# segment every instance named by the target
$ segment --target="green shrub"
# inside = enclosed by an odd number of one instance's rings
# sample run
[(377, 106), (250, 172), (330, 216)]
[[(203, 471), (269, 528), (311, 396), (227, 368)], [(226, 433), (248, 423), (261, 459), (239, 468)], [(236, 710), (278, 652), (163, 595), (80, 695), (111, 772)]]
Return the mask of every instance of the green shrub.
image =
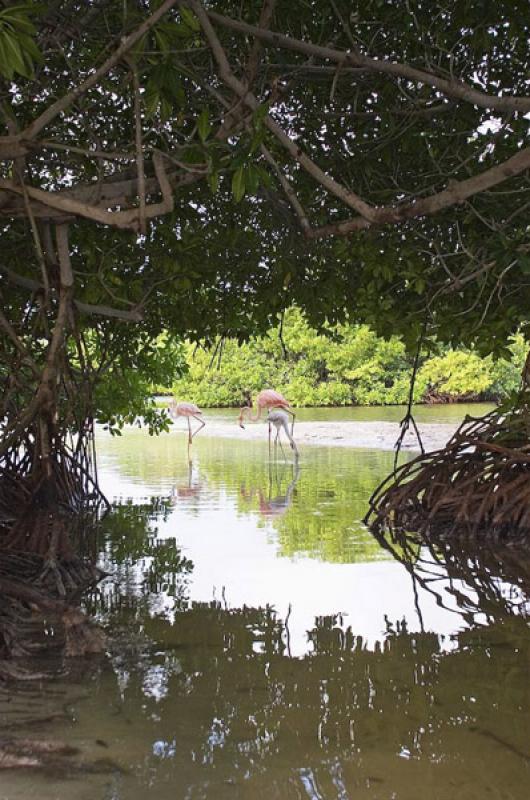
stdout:
[[(278, 326), (265, 336), (252, 338), (242, 345), (229, 338), (215, 348), (205, 348), (187, 344), (185, 350), (188, 372), (177, 380), (171, 388), (177, 398), (190, 400), (205, 408), (214, 406), (229, 407), (242, 405), (248, 392), (254, 397), (263, 388), (275, 388), (287, 397), (294, 406), (387, 405), (407, 403), (413, 359), (399, 338), (382, 339), (366, 326), (339, 326), (325, 335), (310, 328), (299, 309), (291, 308), (285, 315), (281, 340)], [(424, 360), (418, 372), (414, 396), (416, 403), (437, 395), (448, 400), (503, 398), (517, 387), (527, 348), (524, 338), (518, 335), (510, 345), (513, 355), (512, 361), (482, 359), (474, 352), (447, 350)]]

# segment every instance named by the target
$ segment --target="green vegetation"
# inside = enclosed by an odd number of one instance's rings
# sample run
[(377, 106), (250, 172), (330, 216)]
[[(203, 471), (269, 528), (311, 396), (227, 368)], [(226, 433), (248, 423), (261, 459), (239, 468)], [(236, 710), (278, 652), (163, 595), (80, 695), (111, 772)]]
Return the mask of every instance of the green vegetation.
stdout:
[[(202, 367), (206, 379), (188, 378), (202, 405), (239, 403), (241, 391), (273, 383), (296, 404), (399, 402), (405, 398), (411, 354), (424, 326), (430, 342), (511, 358), (507, 343), (529, 319), (530, 242), (526, 211), (528, 207), (528, 4), (522, 0), (506, 3), (367, 3), (352, 11), (350, 2), (244, 4), (232, 0), (81, 3), (77, 0), (57, 3), (3, 3), (0, 12), (0, 204), (3, 258), (0, 267), (0, 421), (0, 469), (7, 469), (6, 486), (20, 482), (20, 463), (30, 484), (25, 499), (53, 477), (53, 464), (64, 465), (70, 436), (85, 438), (75, 453), (88, 452), (93, 418), (118, 429), (123, 420), (142, 416), (154, 432), (167, 426), (164, 409), (146, 408), (141, 400), (144, 381), (173, 383), (178, 369), (158, 370), (155, 343), (163, 333), (176, 342), (226, 342), (219, 375)], [(510, 369), (482, 380), (480, 363), (457, 367), (443, 350), (430, 381), (436, 393), (471, 397), (504, 392)], [(284, 310), (296, 304), (317, 334), (289, 344), (286, 361), (271, 331)], [(227, 377), (231, 342), (245, 343), (250, 335), (265, 337), (240, 348)], [(328, 324), (341, 342), (319, 338)]]
[(135, 337), (136, 348), (132, 349), (130, 340), (123, 336), (110, 337), (107, 351), (101, 353), (98, 339), (93, 339), (89, 352), (94, 365), (106, 363), (107, 367), (94, 385), (94, 397), (97, 421), (109, 429), (112, 434), (120, 434), (124, 424), (145, 424), (151, 434), (169, 430), (169, 418), (160, 412), (150, 390), (153, 382), (164, 380), (173, 380), (180, 376), (186, 367), (183, 344), (173, 337), (164, 334), (154, 339), (146, 335), (143, 339)]
[[(380, 338), (365, 325), (341, 325), (324, 335), (311, 328), (298, 309), (291, 309), (285, 314), (282, 326), (278, 325), (266, 336), (257, 336), (242, 344), (233, 339), (221, 341), (214, 347), (185, 346), (188, 372), (176, 380), (171, 389), (178, 398), (186, 398), (204, 407), (227, 407), (239, 405), (246, 390), (253, 395), (265, 387), (273, 387), (285, 395), (296, 406), (386, 405), (406, 403), (408, 396), (413, 358), (401, 340), (394, 336), (387, 340)], [(511, 360), (483, 358), (473, 351), (437, 348), (439, 352), (424, 356), (418, 374), (415, 389), (415, 402), (449, 402), (469, 400), (502, 400), (518, 388), (527, 348), (523, 335), (518, 334), (510, 341)]]

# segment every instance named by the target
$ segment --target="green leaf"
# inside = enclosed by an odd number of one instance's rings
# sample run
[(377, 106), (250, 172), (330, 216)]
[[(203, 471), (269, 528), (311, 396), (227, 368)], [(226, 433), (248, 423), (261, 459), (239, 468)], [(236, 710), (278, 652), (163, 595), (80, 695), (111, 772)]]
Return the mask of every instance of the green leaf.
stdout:
[(17, 72), (24, 77), (31, 78), (31, 72), (24, 60), (18, 41), (11, 35), (4, 33), (3, 37), (3, 41), (8, 62), (11, 65), (13, 72)]
[(9, 80), (11, 80), (13, 76), (13, 69), (12, 65), (9, 60), (4, 44), (4, 37), (0, 33), (0, 72), (3, 76)]
[(249, 154), (254, 154), (258, 149), (262, 143), (264, 138), (264, 133), (263, 129), (256, 129), (251, 140), (249, 150)]
[(521, 270), (524, 274), (530, 274), (530, 256), (526, 255), (518, 255), (518, 263)]
[(264, 103), (259, 105), (257, 109), (253, 112), (253, 121), (257, 131), (262, 125), (263, 121), (267, 115), (269, 111), (269, 107), (268, 103)]
[(172, 117), (173, 111), (173, 105), (166, 97), (162, 97), (160, 105), (160, 110), (161, 118), (164, 122), (168, 120)]
[(179, 10), (183, 21), (189, 29), (195, 32), (199, 31), (201, 27), (198, 20), (191, 10), (184, 7), (180, 7)]
[(211, 190), (214, 195), (217, 192), (219, 184), (219, 172), (213, 172), (208, 175), (208, 183)]
[(184, 290), (188, 290), (192, 288), (192, 283), (189, 278), (185, 277), (182, 277), (177, 279), (176, 283), (176, 287), (179, 289)]
[(207, 108), (204, 108), (201, 112), (198, 118), (197, 125), (200, 138), (204, 142), (207, 138), (210, 132), (212, 127), (209, 118), (209, 113)]
[(170, 47), (169, 42), (167, 38), (164, 33), (160, 30), (155, 28), (154, 33), (154, 37), (159, 50), (165, 55), (169, 52)]
[(204, 158), (203, 152), (200, 146), (198, 144), (187, 147), (186, 150), (181, 153), (181, 159), (183, 162), (191, 164), (203, 162)]
[(149, 80), (146, 87), (143, 97), (145, 109), (148, 116), (154, 116), (158, 109), (161, 100), (159, 90), (151, 80)]
[(42, 63), (44, 59), (40, 51), (32, 38), (28, 35), (24, 33), (18, 33), (18, 40), (22, 48), (26, 55), (30, 57), (33, 61), (38, 63)]
[(238, 202), (241, 200), (245, 193), (245, 176), (243, 167), (239, 167), (234, 173), (232, 179), (232, 193), (235, 201)]
[(260, 165), (256, 165), (255, 168), (259, 176), (261, 183), (269, 189), (272, 185), (272, 179), (266, 168)]
[(245, 182), (249, 192), (250, 193), (255, 195), (258, 189), (260, 180), (260, 176), (258, 170), (254, 166), (250, 165), (245, 169)]

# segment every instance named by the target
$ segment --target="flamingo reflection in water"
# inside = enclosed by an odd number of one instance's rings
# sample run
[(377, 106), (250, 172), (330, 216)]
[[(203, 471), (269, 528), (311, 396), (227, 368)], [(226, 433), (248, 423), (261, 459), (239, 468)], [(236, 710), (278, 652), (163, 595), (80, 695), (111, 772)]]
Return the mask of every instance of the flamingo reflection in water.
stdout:
[(175, 506), (180, 501), (186, 500), (197, 497), (201, 493), (203, 486), (202, 482), (195, 477), (193, 471), (193, 464), (191, 460), (188, 461), (188, 472), (187, 481), (180, 481), (174, 485), (170, 493), (169, 502), (171, 506)]
[(279, 467), (278, 463), (273, 463), (269, 462), (269, 484), (267, 492), (260, 488), (247, 490), (243, 485), (240, 490), (240, 494), (246, 501), (250, 502), (257, 494), (259, 512), (261, 516), (269, 518), (282, 516), (291, 505), (300, 473), (298, 458), (294, 460), (292, 467), (291, 479), (287, 484), (284, 491), (282, 491), (282, 484), (287, 466), (284, 464)]

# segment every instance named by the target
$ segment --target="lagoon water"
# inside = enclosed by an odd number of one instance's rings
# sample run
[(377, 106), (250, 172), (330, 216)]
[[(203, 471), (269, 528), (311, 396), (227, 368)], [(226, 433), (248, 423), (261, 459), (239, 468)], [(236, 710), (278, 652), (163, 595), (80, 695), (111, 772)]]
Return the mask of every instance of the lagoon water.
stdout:
[[(307, 446), (298, 461), (269, 458), (265, 427), (263, 442), (197, 436), (190, 466), (183, 429), (153, 440), (136, 428), (115, 439), (101, 431), (98, 438), (100, 482), (115, 508), (101, 523), (92, 554), (111, 574), (86, 601), (86, 608), (109, 635), (106, 655), (66, 665), (56, 680), (18, 692), (0, 693), (0, 723), (13, 733), (66, 740), (80, 750), (69, 766), (34, 772), (0, 771), (1, 800), (100, 800), (298, 799), (325, 800), (458, 798), (527, 798), (530, 786), (530, 633), (528, 629), (530, 566), (528, 555), (511, 549), (499, 554), (482, 547), (479, 556), (460, 545), (430, 548), (411, 539), (396, 542), (374, 537), (361, 522), (370, 493), (392, 467), (393, 452)], [(351, 410), (315, 410), (300, 417), (336, 420)], [(400, 419), (399, 410), (366, 409), (373, 419)], [(435, 408), (427, 420), (438, 422), (458, 407)]]

